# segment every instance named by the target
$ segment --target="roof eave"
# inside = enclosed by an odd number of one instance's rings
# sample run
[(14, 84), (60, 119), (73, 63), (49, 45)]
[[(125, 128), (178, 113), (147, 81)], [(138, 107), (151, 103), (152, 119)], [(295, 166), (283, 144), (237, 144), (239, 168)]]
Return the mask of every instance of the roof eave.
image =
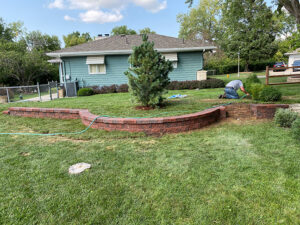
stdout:
[[(56, 53), (54, 52), (50, 53), (46, 53), (48, 56), (53, 57), (66, 57), (71, 56), (83, 56), (102, 55), (123, 55), (132, 54), (133, 50), (113, 50), (111, 51), (98, 51), (78, 52), (64, 52)], [(213, 50), (218, 48), (214, 46), (204, 46), (206, 47), (202, 47), (182, 48), (175, 48), (159, 49), (155, 49), (158, 51), (162, 53), (181, 52), (191, 52), (200, 51)]]
[(296, 53), (285, 53), (284, 55), (288, 56), (293, 55), (300, 55), (300, 52)]

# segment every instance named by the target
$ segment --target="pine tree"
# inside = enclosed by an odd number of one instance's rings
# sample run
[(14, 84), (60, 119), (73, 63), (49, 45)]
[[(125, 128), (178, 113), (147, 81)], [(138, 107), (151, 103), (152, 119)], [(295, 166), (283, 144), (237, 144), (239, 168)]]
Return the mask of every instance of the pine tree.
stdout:
[(153, 106), (160, 105), (163, 101), (163, 96), (167, 91), (167, 87), (170, 81), (168, 75), (173, 69), (172, 63), (170, 61), (166, 61), (164, 57), (158, 52), (154, 48), (154, 43), (148, 42), (148, 35), (143, 35), (143, 43), (139, 46), (133, 47), (133, 53), (128, 60), (132, 67), (124, 73), (128, 78), (129, 82), (130, 92), (133, 97), (136, 101), (140, 103), (144, 106)]

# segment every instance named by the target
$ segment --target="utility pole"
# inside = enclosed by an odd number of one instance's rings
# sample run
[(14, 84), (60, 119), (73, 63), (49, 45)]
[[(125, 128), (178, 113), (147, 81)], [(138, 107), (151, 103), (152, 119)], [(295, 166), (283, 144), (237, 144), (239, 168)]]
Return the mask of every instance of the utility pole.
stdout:
[(238, 77), (240, 77), (240, 52), (238, 52)]

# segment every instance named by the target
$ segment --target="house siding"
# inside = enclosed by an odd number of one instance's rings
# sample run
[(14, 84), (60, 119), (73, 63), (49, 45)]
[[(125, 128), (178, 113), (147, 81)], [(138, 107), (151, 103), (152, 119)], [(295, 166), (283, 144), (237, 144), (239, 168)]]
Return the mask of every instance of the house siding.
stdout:
[[(89, 74), (88, 67), (86, 63), (86, 57), (75, 57), (63, 58), (63, 65), (65, 73), (66, 74), (70, 75), (70, 81), (75, 81), (77, 78), (80, 87), (87, 86), (105, 86), (115, 84), (121, 84), (128, 83), (127, 77), (123, 74), (127, 70), (129, 66), (128, 59), (129, 55), (109, 55), (105, 56), (106, 74)], [(196, 80), (196, 72), (203, 68), (203, 52), (190, 52), (186, 53), (178, 53), (178, 66), (168, 75), (172, 81), (176, 80), (179, 81), (192, 80)]]

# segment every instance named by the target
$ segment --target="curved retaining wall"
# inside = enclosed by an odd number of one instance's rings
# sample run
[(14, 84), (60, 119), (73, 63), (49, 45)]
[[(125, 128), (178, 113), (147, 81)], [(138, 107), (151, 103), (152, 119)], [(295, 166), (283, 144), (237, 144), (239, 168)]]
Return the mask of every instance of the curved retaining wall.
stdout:
[(38, 118), (74, 119), (81, 119), (82, 123), (87, 126), (95, 119), (97, 120), (92, 124), (92, 128), (111, 131), (115, 130), (133, 132), (144, 132), (148, 134), (178, 133), (202, 128), (227, 117), (238, 118), (254, 118), (258, 119), (273, 118), (274, 115), (277, 108), (288, 108), (288, 105), (258, 104), (233, 104), (226, 106), (222, 106), (206, 110), (196, 113), (178, 116), (155, 118), (119, 118), (99, 117), (84, 109), (70, 109), (48, 108), (11, 107), (9, 110), (3, 113), (15, 116)]

